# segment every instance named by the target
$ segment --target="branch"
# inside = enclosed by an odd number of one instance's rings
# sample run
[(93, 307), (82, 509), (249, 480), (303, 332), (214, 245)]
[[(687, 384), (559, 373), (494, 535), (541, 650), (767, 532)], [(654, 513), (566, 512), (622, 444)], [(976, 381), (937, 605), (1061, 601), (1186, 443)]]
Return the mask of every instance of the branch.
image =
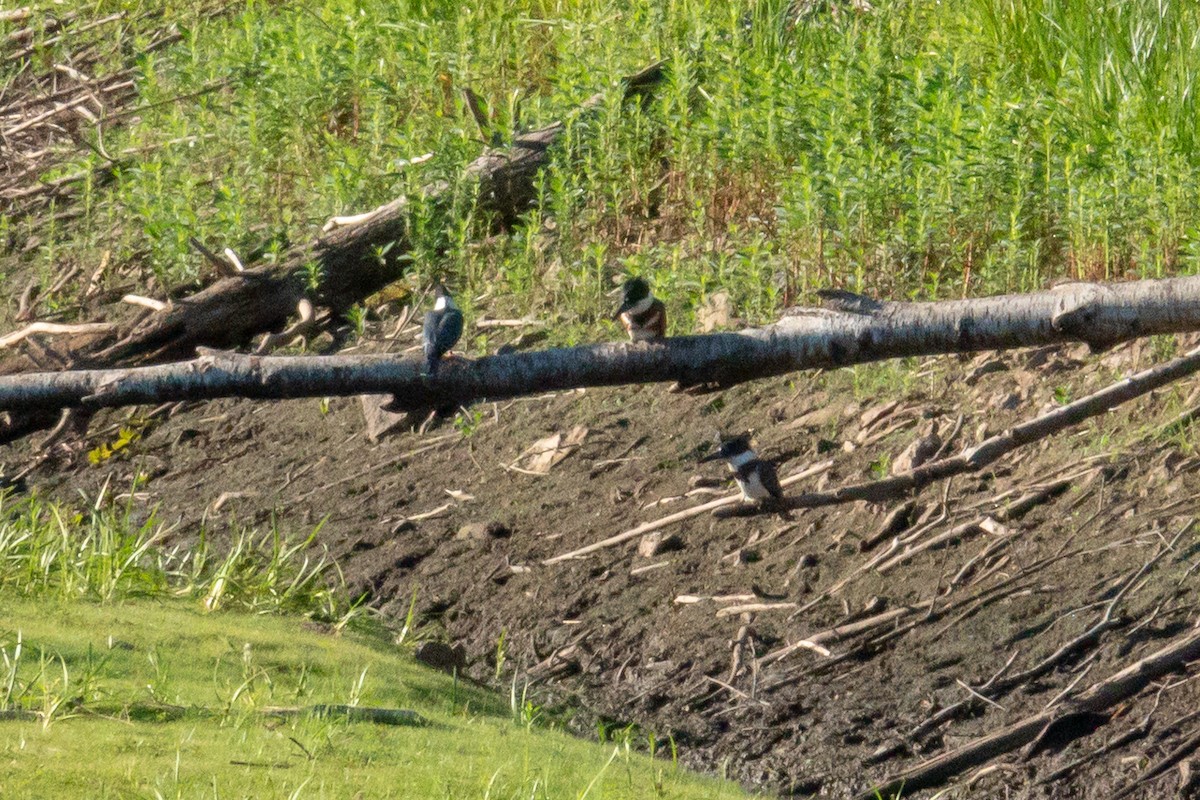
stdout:
[[(548, 565), (589, 554), (625, 542), (675, 523), (719, 508), (736, 504), (742, 501), (740, 491), (721, 498), (671, 514), (666, 517), (648, 522), (629, 530), (575, 550), (546, 559), (542, 563)], [(785, 487), (804, 479), (828, 470), (834, 462), (830, 460), (813, 465), (781, 481), (781, 486)]]
[(885, 781), (859, 796), (860, 800), (873, 800), (903, 791), (905, 796), (940, 783), (967, 769), (1031, 743), (1050, 740), (1069, 741), (1087, 733), (1099, 722), (1097, 715), (1116, 704), (1134, 696), (1151, 682), (1200, 658), (1200, 629), (1194, 629), (1185, 636), (1091, 687), (1062, 706), (1027, 717), (956, 749), (930, 759)]
[[(961, 474), (978, 471), (1021, 447), (1056, 434), (1091, 417), (1098, 416), (1117, 406), (1200, 371), (1200, 347), (1181, 357), (1133, 375), (1092, 394), (1025, 422), (962, 451), (958, 455), (929, 463), (887, 479), (844, 486), (828, 492), (810, 493), (786, 498), (780, 503), (761, 509), (749, 507), (745, 513), (776, 512), (780, 509), (812, 508), (858, 501), (881, 502), (919, 491), (934, 482)], [(1036, 499), (1035, 495), (1017, 500), (1021, 505)]]
[[(391, 410), (416, 412), (565, 389), (672, 381), (688, 385), (714, 381), (724, 386), (799, 370), (855, 364), (887, 358), (1025, 346), (1075, 340), (1109, 343), (1121, 338), (1200, 329), (1200, 276), (1112, 285), (1072, 284), (1042, 293), (929, 303), (885, 303), (866, 313), (809, 309), (765, 328), (640, 343), (613, 343), (491, 356), (475, 360), (449, 359), (433, 378), (423, 373), (419, 360), (382, 356), (270, 357), (220, 353), (185, 362), (138, 368), (21, 374), (0, 379), (0, 410), (46, 410), (78, 406), (93, 408), (229, 397), (272, 399), (392, 393)], [(978, 469), (1012, 450), (1199, 370), (1200, 354), (1193, 352), (1040, 417), (952, 458), (933, 462), (893, 479), (847, 487), (835, 492), (791, 498), (785, 504), (794, 508), (887, 498), (959, 472)], [(1084, 329), (1061, 320), (1089, 320)]]

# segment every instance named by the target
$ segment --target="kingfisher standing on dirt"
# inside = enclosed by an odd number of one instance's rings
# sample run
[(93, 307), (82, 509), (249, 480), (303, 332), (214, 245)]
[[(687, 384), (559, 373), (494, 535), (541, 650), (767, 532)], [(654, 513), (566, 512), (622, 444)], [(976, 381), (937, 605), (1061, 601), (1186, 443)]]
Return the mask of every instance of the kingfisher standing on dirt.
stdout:
[(726, 460), (743, 495), (743, 502), (753, 502), (757, 503), (770, 502), (779, 503), (784, 497), (775, 466), (772, 462), (760, 459), (751, 447), (749, 433), (721, 441), (718, 450), (699, 460), (703, 463), (722, 458)]
[(664, 338), (666, 333), (666, 313), (664, 304), (651, 294), (648, 283), (643, 278), (631, 278), (625, 282), (622, 288), (622, 303), (615, 315), (619, 318), (632, 341), (647, 341)]
[(444, 285), (439, 282), (435, 289), (436, 299), (434, 309), (425, 315), (423, 333), (427, 375), (435, 376), (441, 358), (458, 342), (463, 330), (463, 317)]

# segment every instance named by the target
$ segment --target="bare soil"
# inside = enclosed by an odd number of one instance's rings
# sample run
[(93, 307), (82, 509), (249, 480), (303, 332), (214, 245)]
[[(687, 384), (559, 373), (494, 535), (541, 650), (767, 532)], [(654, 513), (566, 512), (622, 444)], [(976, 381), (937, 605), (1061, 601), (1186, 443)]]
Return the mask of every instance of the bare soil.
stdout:
[[(583, 391), (477, 407), (465, 420), (367, 443), (358, 399), (264, 403), (232, 401), (177, 407), (150, 424), (132, 447), (98, 465), (88, 464), (86, 450), (112, 438), (124, 415), (106, 414), (94, 420), (88, 442), (58, 445), (27, 479), (28, 487), (67, 495), (128, 492), (142, 474), (133, 502), (180, 523), (176, 540), (272, 521), (301, 534), (324, 520), (319, 535), (355, 592), (365, 592), (384, 614), (402, 620), (413, 595), (428, 634), (466, 647), (471, 676), (507, 689), (515, 679), (585, 736), (631, 729), (676, 745), (682, 763), (787, 796), (852, 797), (904, 769), (1075, 694), (1188, 630), (1195, 621), (1200, 544), (1194, 531), (1200, 468), (1188, 435), (1163, 433), (1160, 426), (1191, 402), (1183, 385), (1008, 458), (990, 472), (932, 486), (913, 499), (910, 520), (882, 530), (896, 506), (856, 504), (802, 512), (718, 519), (707, 513), (669, 527), (663, 551), (642, 556), (637, 540), (548, 566), (546, 559), (693, 505), (730, 489), (723, 466), (697, 463), (717, 431), (753, 430), (761, 453), (778, 461), (783, 477), (829, 459), (832, 467), (792, 488), (792, 492), (879, 476), (936, 422), (947, 453), (1158, 359), (1145, 341), (1096, 357), (1079, 348), (982, 355), (759, 382), (700, 397), (668, 393), (664, 387)], [(1200, 694), (1192, 671), (1159, 681), (1082, 728), (958, 773), (944, 797), (1108, 798), (1200, 731)], [(509, 468), (539, 438), (587, 427), (584, 443), (541, 477)], [(1196, 797), (1189, 751), (1174, 764), (1129, 797)], [(1114, 626), (1001, 692), (986, 689), (1041, 663), (1100, 620), (1115, 596)], [(883, 568), (883, 553), (900, 536), (919, 546), (968, 522), (991, 520)], [(803, 646), (777, 658), (788, 643), (891, 611), (897, 614), (820, 639), (829, 656)], [(935, 712), (965, 701), (962, 713), (913, 735)], [(10, 465), (36, 457), (31, 442), (3, 454)]]

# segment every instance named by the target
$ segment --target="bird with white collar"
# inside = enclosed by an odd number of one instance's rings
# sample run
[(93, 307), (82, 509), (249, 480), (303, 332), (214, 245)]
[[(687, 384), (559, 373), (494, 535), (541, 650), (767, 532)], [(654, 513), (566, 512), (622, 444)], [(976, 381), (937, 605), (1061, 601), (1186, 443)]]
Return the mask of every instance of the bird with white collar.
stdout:
[(750, 436), (748, 433), (721, 441), (717, 450), (701, 459), (702, 463), (724, 458), (742, 493), (742, 502), (762, 504), (778, 503), (784, 499), (783, 489), (780, 484), (775, 465), (770, 461), (759, 458), (750, 445)]
[(631, 340), (635, 342), (662, 339), (666, 334), (666, 311), (664, 303), (652, 295), (648, 283), (639, 276), (626, 281), (622, 288), (622, 303), (615, 315), (621, 321)]
[(434, 309), (425, 315), (423, 331), (426, 372), (431, 377), (435, 375), (441, 358), (458, 342), (463, 330), (463, 316), (443, 284), (438, 283), (435, 289), (436, 299)]

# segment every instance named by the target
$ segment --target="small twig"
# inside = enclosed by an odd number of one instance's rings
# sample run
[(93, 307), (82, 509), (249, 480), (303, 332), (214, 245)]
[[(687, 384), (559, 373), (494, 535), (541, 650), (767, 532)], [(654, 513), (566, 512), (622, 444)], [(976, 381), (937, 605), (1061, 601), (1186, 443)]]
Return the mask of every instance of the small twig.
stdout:
[(728, 683), (717, 678), (704, 674), (703, 678), (708, 681), (715, 684), (724, 689), (747, 701), (769, 708), (771, 704), (767, 701), (756, 698), (740, 690)]
[(415, 522), (438, 517), (442, 515), (449, 510), (454, 507), (454, 503), (446, 503), (431, 510), (411, 516), (407, 516), (401, 515), (400, 523)]
[(170, 304), (166, 302), (143, 296), (134, 294), (127, 294), (121, 298), (121, 301), (129, 304), (138, 305), (159, 312), (166, 310)]
[(721, 618), (738, 615), (744, 613), (755, 613), (776, 610), (788, 610), (797, 608), (797, 604), (792, 602), (783, 602), (779, 603), (754, 603), (724, 607), (716, 612), (716, 617)]
[(1005, 711), (1004, 707), (995, 701), (980, 693), (960, 679), (956, 679), (956, 683), (974, 697), (979, 700), (1001, 711)]
[(1056, 705), (1070, 694), (1071, 690), (1087, 675), (1095, 664), (1095, 653), (1089, 659), (1086, 667), (1081, 671), (1079, 675), (1075, 678), (1063, 689), (1052, 698), (1044, 707), (1047, 710)]

